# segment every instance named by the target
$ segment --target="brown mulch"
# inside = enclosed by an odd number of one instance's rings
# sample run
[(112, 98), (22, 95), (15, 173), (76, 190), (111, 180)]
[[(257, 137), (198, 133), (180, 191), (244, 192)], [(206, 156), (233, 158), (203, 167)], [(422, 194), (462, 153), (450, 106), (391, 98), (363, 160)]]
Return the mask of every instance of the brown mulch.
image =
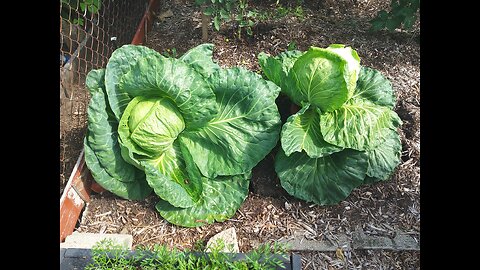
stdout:
[[(295, 199), (282, 190), (273, 170), (273, 156), (269, 155), (254, 169), (250, 194), (242, 206), (232, 218), (222, 223), (216, 223), (197, 228), (185, 228), (172, 225), (161, 218), (154, 208), (157, 199), (154, 195), (141, 202), (126, 201), (107, 193), (93, 195), (77, 230), (81, 232), (112, 233), (132, 233), (134, 246), (158, 243), (181, 248), (191, 248), (199, 242), (205, 243), (211, 236), (229, 227), (235, 227), (241, 252), (246, 252), (266, 241), (273, 241), (290, 236), (296, 231), (302, 232), (305, 238), (321, 240), (338, 233), (350, 234), (358, 228), (362, 228), (367, 234), (387, 236), (401, 230), (420, 242), (420, 67), (419, 22), (412, 31), (382, 32), (372, 33), (368, 31), (368, 22), (379, 10), (387, 8), (389, 1), (375, 0), (304, 1), (302, 19), (292, 14), (260, 23), (253, 29), (254, 35), (239, 41), (233, 34), (234, 28), (228, 25), (222, 27), (221, 32), (209, 31), (209, 42), (215, 44), (214, 58), (222, 67), (243, 66), (255, 71), (259, 70), (256, 56), (261, 50), (275, 55), (287, 48), (288, 44), (293, 41), (299, 50), (307, 50), (309, 46), (326, 47), (333, 43), (345, 44), (357, 50), (363, 65), (380, 70), (392, 83), (397, 95), (396, 111), (404, 123), (400, 131), (403, 149), (402, 162), (388, 181), (355, 189), (346, 200), (335, 206), (318, 206)], [(157, 14), (171, 9), (173, 16), (154, 22), (154, 27), (148, 35), (146, 45), (162, 53), (169, 52), (174, 48), (179, 56), (191, 48), (201, 43), (200, 13), (190, 0), (164, 0)], [(420, 251), (367, 251), (353, 250), (346, 252), (344, 261), (333, 252), (301, 252), (303, 269), (420, 269)], [(271, 10), (276, 1), (248, 1), (258, 9)]]

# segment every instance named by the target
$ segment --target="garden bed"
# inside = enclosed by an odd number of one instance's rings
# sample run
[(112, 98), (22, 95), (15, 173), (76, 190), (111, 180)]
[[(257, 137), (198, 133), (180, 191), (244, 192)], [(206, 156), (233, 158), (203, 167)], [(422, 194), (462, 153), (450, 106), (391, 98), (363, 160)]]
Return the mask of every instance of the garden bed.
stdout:
[[(257, 54), (262, 51), (275, 55), (284, 50), (294, 41), (299, 50), (306, 50), (310, 46), (326, 47), (334, 42), (353, 47), (360, 56), (362, 65), (378, 69), (392, 82), (397, 98), (395, 110), (403, 121), (400, 133), (402, 141), (402, 162), (389, 181), (355, 189), (346, 200), (335, 206), (319, 206), (310, 204), (291, 197), (281, 188), (273, 167), (273, 158), (277, 148), (254, 168), (249, 195), (235, 215), (227, 221), (196, 228), (183, 228), (168, 223), (154, 210), (157, 196), (153, 195), (141, 202), (126, 201), (108, 193), (92, 194), (77, 230), (83, 232), (133, 234), (133, 246), (158, 243), (180, 248), (191, 248), (200, 241), (205, 242), (213, 235), (229, 227), (235, 227), (241, 252), (246, 252), (264, 242), (286, 239), (295, 235), (318, 241), (334, 240), (339, 233), (351, 237), (356, 230), (362, 229), (366, 234), (393, 237), (399, 231), (409, 235), (420, 242), (420, 65), (419, 24), (413, 32), (378, 33), (368, 33), (368, 22), (378, 11), (389, 6), (383, 1), (356, 1), (356, 6), (350, 1), (322, 1), (323, 5), (318, 5), (319, 1), (304, 1), (302, 15), (291, 13), (279, 18), (272, 18), (253, 28), (254, 36), (239, 40), (233, 35), (235, 29), (225, 26), (218, 32), (209, 30), (209, 41), (215, 45), (213, 58), (223, 67), (242, 66), (254, 71), (259, 71)], [(170, 10), (174, 15), (154, 22), (144, 45), (166, 54), (176, 53), (180, 56), (189, 49), (203, 42), (200, 24), (200, 13), (191, 1), (170, 0), (161, 2), (157, 15)], [(338, 252), (303, 252), (302, 257), (304, 269), (335, 267), (398, 268), (420, 268), (420, 251), (378, 251), (345, 249)], [(249, 1), (259, 9), (272, 10), (276, 1), (265, 1), (260, 5), (255, 5), (255, 1)], [(282, 100), (277, 101), (282, 107)]]

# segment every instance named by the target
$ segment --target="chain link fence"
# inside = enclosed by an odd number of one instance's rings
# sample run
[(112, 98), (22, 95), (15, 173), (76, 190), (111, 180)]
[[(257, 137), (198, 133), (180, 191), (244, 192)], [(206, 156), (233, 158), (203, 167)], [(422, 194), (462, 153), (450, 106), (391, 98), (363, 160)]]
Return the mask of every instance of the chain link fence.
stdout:
[(85, 78), (89, 71), (93, 69), (104, 68), (112, 52), (122, 45), (131, 43), (140, 22), (148, 6), (148, 0), (60, 0), (60, 142), (60, 196), (83, 147), (83, 140), (87, 125), (87, 109), (90, 96), (85, 86)]

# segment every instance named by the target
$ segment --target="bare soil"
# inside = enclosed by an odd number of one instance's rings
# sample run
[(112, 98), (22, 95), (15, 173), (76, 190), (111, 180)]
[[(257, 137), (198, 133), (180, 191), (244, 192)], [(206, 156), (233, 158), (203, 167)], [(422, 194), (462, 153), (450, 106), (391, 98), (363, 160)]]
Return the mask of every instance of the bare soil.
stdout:
[(71, 98), (61, 98), (60, 101), (60, 186), (60, 197), (62, 195), (67, 182), (83, 148), (83, 140), (87, 127), (87, 109), (90, 96), (84, 86), (80, 86), (73, 84), (70, 85), (71, 93)]
[[(281, 187), (273, 169), (273, 159), (275, 150), (254, 168), (249, 195), (242, 206), (232, 218), (222, 223), (216, 223), (197, 228), (184, 228), (170, 224), (161, 218), (154, 208), (157, 198), (153, 195), (141, 202), (126, 201), (108, 193), (94, 194), (83, 215), (78, 232), (125, 233), (132, 234), (134, 246), (158, 243), (181, 248), (192, 248), (200, 242), (204, 243), (213, 235), (230, 227), (235, 227), (241, 252), (246, 252), (261, 243), (290, 236), (297, 232), (303, 232), (305, 238), (322, 240), (339, 233), (350, 235), (356, 228), (362, 228), (367, 234), (390, 236), (401, 230), (420, 241), (420, 46), (419, 42), (420, 26), (418, 21), (412, 31), (382, 32), (370, 33), (368, 22), (380, 10), (388, 8), (389, 1), (375, 0), (305, 1), (303, 5), (303, 19), (292, 13), (280, 18), (272, 18), (257, 25), (253, 30), (254, 36), (239, 40), (234, 36), (235, 28), (231, 25), (224, 25), (218, 33), (210, 29), (208, 42), (215, 44), (214, 58), (222, 67), (243, 66), (258, 72), (257, 54), (262, 51), (275, 55), (286, 49), (289, 43), (294, 41), (300, 50), (307, 50), (309, 46), (326, 47), (333, 43), (345, 44), (357, 50), (363, 65), (380, 70), (392, 83), (397, 96), (397, 105), (395, 109), (403, 122), (400, 132), (403, 147), (402, 162), (388, 181), (356, 188), (346, 200), (335, 206), (323, 206), (313, 205), (289, 196)], [(191, 48), (201, 43), (200, 13), (190, 0), (164, 0), (157, 14), (171, 9), (173, 16), (155, 22), (145, 45), (162, 53), (169, 52), (175, 47), (178, 57)], [(420, 269), (420, 251), (376, 251), (344, 250), (344, 260), (334, 252), (302, 252), (304, 269)], [(273, 10), (276, 1), (249, 1), (251, 5), (261, 10)]]

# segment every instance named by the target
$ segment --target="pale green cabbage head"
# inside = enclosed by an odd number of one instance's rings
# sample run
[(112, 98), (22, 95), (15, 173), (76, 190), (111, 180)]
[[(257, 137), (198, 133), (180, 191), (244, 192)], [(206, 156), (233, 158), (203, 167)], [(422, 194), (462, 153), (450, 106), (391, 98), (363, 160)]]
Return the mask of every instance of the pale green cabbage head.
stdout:
[(170, 148), (177, 137), (185, 128), (185, 124), (180, 112), (172, 102), (167, 97), (154, 98), (156, 97), (145, 98), (140, 96), (132, 99), (125, 110), (120, 121), (121, 124), (126, 123), (129, 129), (121, 129), (127, 131), (126, 134), (121, 133), (123, 135), (141, 148), (155, 155), (160, 155)]

